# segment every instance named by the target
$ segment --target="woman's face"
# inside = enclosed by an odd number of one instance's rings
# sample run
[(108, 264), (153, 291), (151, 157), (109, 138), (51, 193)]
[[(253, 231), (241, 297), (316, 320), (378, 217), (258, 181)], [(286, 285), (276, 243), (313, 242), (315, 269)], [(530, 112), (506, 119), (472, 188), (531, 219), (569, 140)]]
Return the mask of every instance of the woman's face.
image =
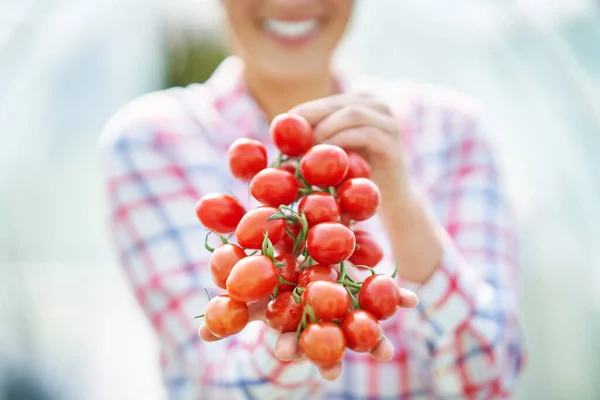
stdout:
[(279, 79), (293, 78), (301, 79), (323, 71), (328, 68), (332, 53), (343, 34), (348, 23), (353, 6), (353, 0), (222, 0), (226, 13), (234, 51), (244, 59), (246, 65), (256, 73), (263, 74)]

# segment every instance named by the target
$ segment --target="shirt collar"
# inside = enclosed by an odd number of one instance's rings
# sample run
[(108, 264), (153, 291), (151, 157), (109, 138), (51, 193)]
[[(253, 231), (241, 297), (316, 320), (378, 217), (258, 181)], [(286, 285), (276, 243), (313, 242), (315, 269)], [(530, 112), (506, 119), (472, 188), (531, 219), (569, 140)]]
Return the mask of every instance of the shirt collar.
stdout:
[[(256, 101), (250, 94), (244, 82), (243, 76), (244, 64), (240, 57), (234, 56), (228, 56), (219, 65), (206, 83), (214, 97), (214, 103), (217, 110), (222, 116), (228, 120), (235, 122), (245, 122), (244, 126), (252, 126), (252, 128), (245, 132), (246, 137), (258, 139), (265, 139), (265, 135), (268, 135), (268, 129), (269, 121), (266, 115)], [(335, 74), (339, 92), (342, 93), (351, 90), (351, 81), (350, 76), (336, 69)], [(249, 121), (254, 121), (250, 125)]]

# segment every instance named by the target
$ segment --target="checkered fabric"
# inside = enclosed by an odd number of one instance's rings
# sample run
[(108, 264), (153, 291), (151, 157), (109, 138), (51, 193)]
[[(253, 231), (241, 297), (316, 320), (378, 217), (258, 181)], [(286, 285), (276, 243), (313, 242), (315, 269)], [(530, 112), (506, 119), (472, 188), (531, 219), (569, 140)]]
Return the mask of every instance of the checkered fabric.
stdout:
[[(259, 321), (251, 324), (240, 334), (217, 343), (203, 343), (196, 334), (200, 323), (192, 317), (203, 312), (206, 301), (205, 287), (212, 294), (220, 293), (207, 272), (208, 252), (202, 247), (206, 231), (195, 217), (194, 205), (202, 195), (213, 191), (231, 193), (249, 208), (257, 203), (249, 196), (247, 185), (234, 180), (228, 171), (226, 152), (229, 144), (241, 136), (262, 140), (272, 156), (275, 150), (269, 137), (267, 119), (243, 85), (241, 60), (231, 57), (225, 60), (207, 83), (150, 93), (125, 106), (108, 122), (101, 139), (113, 238), (122, 267), (160, 342), (162, 370), (171, 399), (485, 399), (509, 397), (524, 361), (524, 349), (517, 319), (519, 272), (516, 262), (516, 243), (510, 214), (499, 185), (498, 173), (489, 145), (482, 136), (475, 105), (466, 97), (445, 89), (411, 83), (340, 76), (343, 91), (368, 91), (386, 100), (397, 117), (404, 134), (404, 147), (412, 180), (420, 187), (445, 239), (442, 259), (434, 275), (423, 285), (399, 282), (415, 290), (421, 302), (417, 309), (403, 310), (384, 324), (385, 333), (397, 348), (392, 361), (381, 364), (368, 356), (347, 351), (341, 376), (336, 382), (324, 382), (308, 362), (289, 363), (276, 360), (273, 351), (276, 335)], [(394, 267), (389, 245), (377, 216), (363, 224), (379, 239), (387, 255), (377, 269), (388, 274)]]

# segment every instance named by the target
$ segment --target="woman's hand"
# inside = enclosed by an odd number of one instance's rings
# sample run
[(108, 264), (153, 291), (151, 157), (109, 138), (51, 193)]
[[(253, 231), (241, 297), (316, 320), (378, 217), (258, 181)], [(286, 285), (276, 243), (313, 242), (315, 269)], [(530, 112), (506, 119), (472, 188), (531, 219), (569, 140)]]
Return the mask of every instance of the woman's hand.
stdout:
[(399, 119), (395, 118), (388, 106), (369, 95), (353, 94), (340, 94), (308, 102), (295, 107), (289, 112), (303, 116), (313, 127), (317, 142), (335, 145), (360, 152), (371, 166), (371, 178), (381, 191), (381, 202), (378, 209), (378, 213), (387, 233), (395, 258), (400, 260), (399, 269), (400, 276), (408, 280), (421, 283), (426, 282), (436, 269), (441, 258), (442, 248), (440, 237), (440, 227), (424, 205), (421, 194), (411, 184), (406, 164)]
[[(295, 332), (281, 334), (276, 343), (274, 353), (282, 361), (306, 361), (300, 352), (298, 343)], [(387, 338), (383, 337), (380, 343), (370, 354), (375, 359), (381, 361), (388, 361), (393, 357), (394, 349), (392, 344)], [(249, 304), (250, 316), (250, 321), (261, 321), (265, 322), (265, 312), (269, 299), (266, 299), (262, 301)], [(405, 289), (400, 289), (401, 297), (400, 306), (407, 308), (415, 307), (418, 303), (418, 299), (414, 293)], [(319, 368), (319, 372), (324, 379), (330, 380), (334, 380), (341, 374), (342, 368), (342, 364), (340, 363), (330, 368)], [(203, 323), (199, 329), (198, 333), (201, 339), (208, 342), (213, 342), (221, 339), (213, 335)]]
[(340, 94), (304, 103), (293, 108), (290, 113), (298, 114), (303, 117), (313, 126), (317, 142), (330, 144), (357, 151), (363, 155), (371, 166), (371, 178), (380, 189), (382, 193), (382, 202), (398, 201), (398, 195), (410, 193), (401, 138), (400, 124), (386, 104), (375, 99), (369, 95), (357, 94)]

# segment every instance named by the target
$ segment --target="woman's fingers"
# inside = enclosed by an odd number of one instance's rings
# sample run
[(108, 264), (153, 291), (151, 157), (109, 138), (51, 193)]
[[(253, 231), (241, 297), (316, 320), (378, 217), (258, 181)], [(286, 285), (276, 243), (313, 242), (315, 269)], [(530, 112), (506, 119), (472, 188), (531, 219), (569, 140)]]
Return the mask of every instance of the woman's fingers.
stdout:
[(198, 335), (199, 335), (201, 339), (207, 342), (214, 342), (222, 339), (212, 334), (209, 330), (205, 323), (203, 323), (200, 327), (198, 331)]
[(313, 127), (328, 116), (341, 109), (353, 105), (361, 105), (375, 110), (381, 113), (391, 115), (390, 111), (387, 105), (369, 96), (357, 94), (340, 94), (311, 101), (301, 104), (293, 108), (288, 112), (300, 115), (306, 119)]
[(301, 355), (297, 339), (296, 338), (296, 334), (292, 332), (288, 332), (281, 335), (278, 339), (275, 346), (275, 353), (276, 357), (283, 361), (293, 361), (301, 359)]
[(394, 136), (399, 135), (398, 123), (391, 117), (365, 105), (359, 104), (344, 107), (334, 112), (326, 117), (316, 125), (314, 129), (316, 141), (320, 143), (326, 140), (337, 133), (348, 129), (360, 127), (369, 127), (379, 130), (378, 134), (385, 133)]
[(416, 307), (419, 303), (419, 300), (416, 294), (408, 289), (400, 288), (400, 295), (401, 297), (400, 302), (400, 306), (406, 308), (412, 308)]
[(383, 337), (379, 344), (375, 349), (370, 352), (370, 355), (374, 358), (379, 361), (385, 362), (389, 361), (393, 358), (394, 352), (394, 348), (391, 342), (385, 337)]
[(267, 298), (262, 300), (250, 303), (248, 303), (248, 307), (250, 316), (249, 321), (257, 321), (255, 320), (264, 321), (265, 319), (265, 311), (268, 304), (271, 298)]
[(332, 367), (326, 368), (319, 368), (319, 372), (324, 379), (331, 381), (335, 380), (341, 375), (342, 369), (342, 363), (340, 362), (338, 363)]
[(328, 137), (323, 143), (334, 145), (347, 149), (358, 150), (366, 150), (370, 152), (381, 153), (385, 151), (393, 151), (394, 143), (388, 135), (383, 134), (376, 128), (369, 126), (362, 126), (360, 127), (344, 129)]

